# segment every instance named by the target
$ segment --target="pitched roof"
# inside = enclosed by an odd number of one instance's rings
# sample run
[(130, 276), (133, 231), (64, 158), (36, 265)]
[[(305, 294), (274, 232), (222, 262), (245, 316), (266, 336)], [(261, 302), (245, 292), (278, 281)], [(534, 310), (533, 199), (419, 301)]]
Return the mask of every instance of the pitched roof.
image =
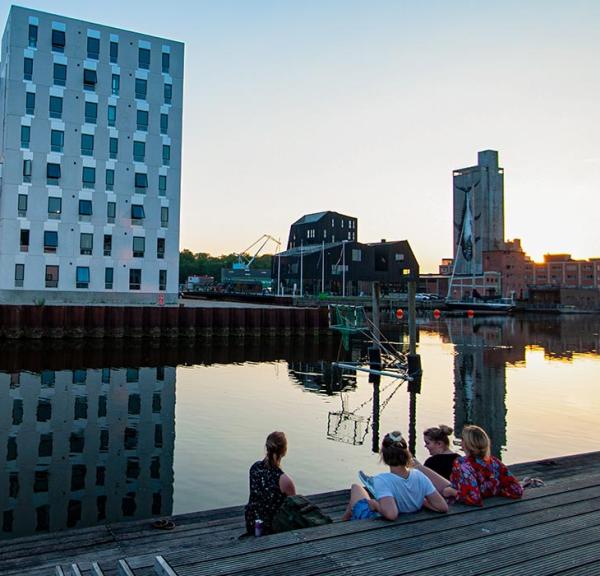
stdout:
[(318, 212), (319, 213), (308, 214), (303, 216), (295, 222), (293, 225), (312, 223), (318, 221), (326, 215), (328, 211)]

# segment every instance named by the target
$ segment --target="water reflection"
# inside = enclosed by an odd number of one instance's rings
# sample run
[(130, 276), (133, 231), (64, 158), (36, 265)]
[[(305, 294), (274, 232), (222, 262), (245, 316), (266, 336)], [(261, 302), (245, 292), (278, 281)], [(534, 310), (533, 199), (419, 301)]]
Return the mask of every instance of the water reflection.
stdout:
[[(241, 470), (248, 458), (248, 446), (261, 446), (265, 429), (286, 413), (284, 424), (296, 441), (293, 455), (307, 475), (294, 471), (294, 476), (314, 491), (339, 488), (349, 472), (369, 465), (371, 454), (379, 449), (380, 428), (397, 427), (407, 432), (411, 449), (419, 451), (421, 427), (447, 422), (459, 433), (466, 423), (477, 423), (490, 433), (496, 454), (508, 451), (507, 426), (523, 435), (523, 421), (534, 439), (544, 435), (542, 416), (531, 411), (545, 409), (553, 419), (567, 401), (578, 410), (582, 390), (589, 391), (588, 407), (599, 401), (593, 389), (600, 363), (594, 361), (579, 378), (590, 380), (577, 388), (570, 382), (551, 388), (541, 409), (521, 387), (517, 390), (508, 388), (517, 371), (535, 377), (536, 372), (526, 372), (532, 351), (546, 363), (574, 363), (584, 355), (597, 361), (600, 347), (600, 318), (593, 316), (567, 318), (452, 318), (419, 322), (424, 380), (403, 383), (331, 368), (334, 360), (354, 360), (365, 354), (365, 342), (358, 342), (341, 358), (338, 339), (247, 339), (204, 342), (105, 342), (101, 341), (16, 343), (0, 342), (0, 445), (4, 463), (0, 468), (0, 528), (4, 537), (153, 516), (213, 507), (217, 505), (239, 504), (247, 494), (246, 477), (231, 474), (232, 461)], [(174, 468), (176, 367), (188, 367), (179, 375), (178, 406), (189, 423), (184, 426), (178, 413), (179, 450), (185, 449), (178, 468)], [(558, 455), (556, 438), (549, 436), (546, 444), (531, 445), (531, 453), (510, 446), (516, 456), (541, 457), (540, 446), (550, 445), (551, 455)], [(196, 474), (201, 464), (217, 476), (201, 484)], [(404, 329), (396, 327), (387, 331), (390, 337), (402, 342)], [(574, 430), (580, 438), (590, 427)], [(537, 383), (531, 390), (550, 390)], [(175, 485), (174, 469), (182, 472)], [(188, 403), (194, 413), (183, 412)], [(329, 468), (329, 477), (318, 471)], [(177, 497), (184, 503), (177, 510)], [(219, 374), (219, 386), (212, 383)]]
[(36, 373), (25, 371), (0, 374), (0, 446), (6, 446), (5, 472), (0, 475), (0, 508), (2, 512), (2, 535), (12, 536), (84, 526), (171, 513), (173, 501), (173, 464), (174, 442), (175, 368), (162, 366), (153, 368), (46, 370)]
[(460, 436), (463, 427), (468, 424), (476, 424), (485, 429), (491, 437), (495, 455), (500, 456), (507, 442), (506, 372), (507, 366), (526, 366), (526, 350), (534, 346), (543, 348), (545, 359), (572, 360), (574, 354), (597, 354), (600, 347), (600, 319), (596, 316), (586, 315), (566, 318), (556, 317), (523, 318), (517, 317), (487, 317), (468, 320), (453, 318), (422, 324), (420, 329), (438, 333), (446, 341), (454, 345), (454, 428), (456, 436)]
[[(475, 424), (485, 429), (492, 439), (493, 453), (500, 457), (507, 443), (506, 366), (526, 366), (526, 350), (535, 347), (543, 348), (545, 359), (571, 361), (576, 354), (597, 354), (600, 347), (600, 321), (598, 317), (585, 315), (574, 317), (540, 317), (536, 318), (502, 317), (450, 318), (434, 321), (421, 321), (419, 331), (441, 335), (443, 341), (454, 345), (454, 420), (453, 425), (456, 437), (460, 437), (463, 427), (469, 424)], [(381, 412), (391, 398), (380, 399), (381, 385), (379, 377), (371, 375), (369, 381), (373, 388), (372, 396), (360, 405), (353, 407), (348, 396), (357, 385), (355, 372), (335, 369), (327, 362), (291, 362), (289, 366), (290, 377), (310, 391), (328, 395), (339, 394), (341, 407), (339, 411), (329, 411), (326, 435), (328, 439), (361, 446), (371, 431), (373, 453), (379, 451), (379, 423)], [(408, 413), (408, 440), (411, 451), (415, 452), (420, 435), (416, 428), (418, 396), (421, 392), (421, 377), (405, 384), (409, 394)], [(365, 355), (366, 342), (354, 340), (350, 352), (342, 360), (355, 360)], [(397, 326), (387, 326), (388, 332), (399, 341), (407, 335)], [(368, 417), (363, 410), (367, 403), (372, 407)]]
[[(352, 392), (357, 388), (357, 371), (349, 368), (341, 368), (328, 362), (288, 362), (288, 370), (291, 381), (302, 385), (305, 390), (329, 396), (337, 394), (340, 398), (340, 406), (338, 410), (328, 411), (326, 439), (358, 446), (362, 445), (371, 431), (373, 453), (379, 451), (379, 428), (380, 416), (392, 398), (405, 383), (403, 380), (394, 380), (386, 378), (382, 389), (380, 375), (369, 374), (369, 383), (372, 387), (372, 392), (370, 397), (355, 405), (352, 401)], [(347, 352), (340, 348), (336, 361), (355, 362), (365, 357), (369, 341), (355, 339)], [(410, 389), (414, 392), (420, 387), (420, 378)]]

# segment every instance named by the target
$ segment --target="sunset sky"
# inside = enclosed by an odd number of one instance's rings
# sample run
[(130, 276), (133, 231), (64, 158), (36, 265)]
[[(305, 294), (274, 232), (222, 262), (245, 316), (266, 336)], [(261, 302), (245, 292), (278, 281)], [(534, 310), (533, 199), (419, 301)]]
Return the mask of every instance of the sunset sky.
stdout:
[[(265, 232), (286, 241), (289, 225), (303, 214), (331, 209), (359, 218), (359, 241), (408, 239), (424, 271), (436, 271), (439, 260), (452, 252), (452, 169), (476, 164), (477, 150), (498, 149), (505, 172), (505, 237), (522, 239), (525, 250), (538, 261), (545, 252), (568, 252), (579, 258), (600, 256), (600, 4), (597, 0), (412, 1), (297, 0), (293, 1), (131, 1), (30, 0), (25, 6), (182, 41), (186, 46), (181, 248), (217, 254), (241, 251)], [(10, 3), (0, 0), (0, 17), (5, 23)]]

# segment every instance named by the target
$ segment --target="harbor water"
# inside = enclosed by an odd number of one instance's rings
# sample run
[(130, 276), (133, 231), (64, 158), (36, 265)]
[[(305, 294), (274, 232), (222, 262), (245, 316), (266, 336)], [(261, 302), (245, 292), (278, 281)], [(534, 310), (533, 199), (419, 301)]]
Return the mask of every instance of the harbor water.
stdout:
[[(444, 423), (460, 431), (465, 424), (474, 423), (484, 427), (492, 437), (494, 452), (510, 463), (597, 450), (600, 421), (600, 320), (599, 316), (494, 317), (482, 317), (421, 320), (418, 335), (423, 372), (420, 388), (385, 377), (375, 386), (364, 373), (340, 373), (331, 367), (333, 361), (357, 359), (364, 351), (364, 343), (354, 342), (347, 352), (338, 339), (234, 339), (205, 342), (70, 342), (1, 343), (0, 371), (0, 469), (1, 537), (10, 537), (138, 518), (147, 518), (240, 504), (247, 498), (247, 469), (262, 454), (265, 436), (274, 429), (286, 431), (290, 449), (282, 465), (304, 494), (345, 488), (357, 480), (358, 469), (373, 473), (383, 469), (376, 451), (383, 433), (397, 428), (407, 436), (420, 460), (426, 457), (420, 432), (427, 427)], [(392, 328), (389, 335), (400, 344), (407, 339), (403, 327)]]

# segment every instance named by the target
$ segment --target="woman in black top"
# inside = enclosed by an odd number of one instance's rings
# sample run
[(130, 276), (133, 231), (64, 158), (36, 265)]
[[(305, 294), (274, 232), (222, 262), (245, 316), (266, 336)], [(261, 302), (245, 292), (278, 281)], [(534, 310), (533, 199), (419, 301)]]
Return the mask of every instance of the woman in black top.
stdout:
[(255, 521), (259, 519), (263, 522), (262, 534), (272, 533), (272, 524), (273, 518), (287, 496), (295, 495), (295, 487), (291, 478), (282, 471), (280, 464), (287, 451), (287, 439), (283, 432), (276, 431), (269, 434), (266, 440), (266, 456), (263, 460), (255, 462), (251, 467), (249, 473), (249, 499), (245, 509), (246, 529), (248, 534), (255, 534)]
[(449, 437), (452, 433), (453, 429), (445, 425), (441, 425), (437, 427), (428, 428), (424, 433), (424, 441), (426, 449), (430, 452), (430, 457), (424, 462), (424, 466), (436, 472), (444, 478), (449, 479), (453, 468), (454, 460), (460, 455), (450, 450), (450, 441)]

